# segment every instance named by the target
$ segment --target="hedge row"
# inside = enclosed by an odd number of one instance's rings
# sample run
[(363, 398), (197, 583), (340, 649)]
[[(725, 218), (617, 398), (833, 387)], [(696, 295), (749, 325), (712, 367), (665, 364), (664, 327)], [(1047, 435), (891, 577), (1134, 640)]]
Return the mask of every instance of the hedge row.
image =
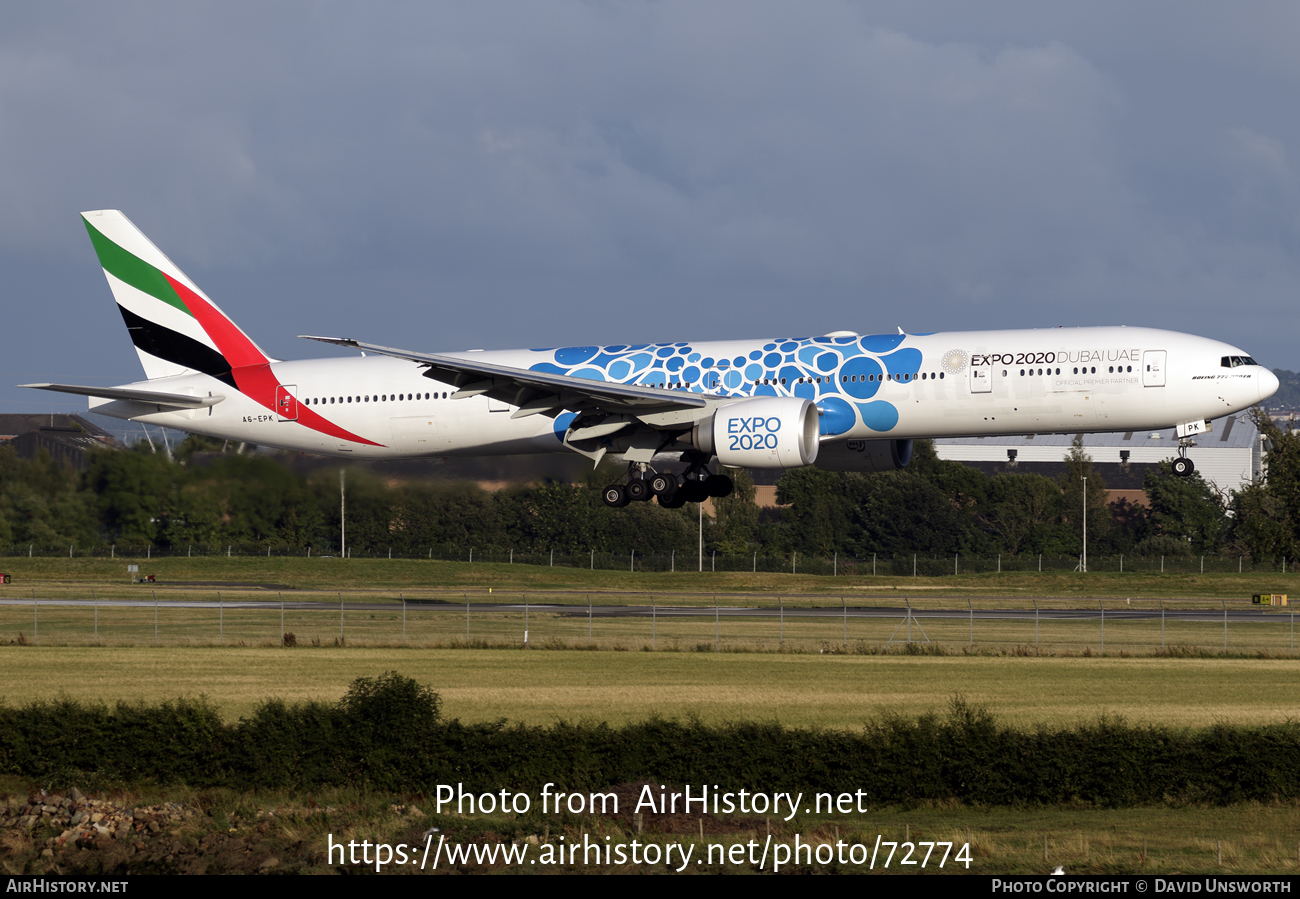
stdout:
[(797, 729), (768, 723), (718, 724), (658, 719), (622, 727), (563, 723), (542, 727), (443, 720), (437, 693), (391, 672), (379, 678), (360, 678), (338, 704), (264, 702), (250, 718), (226, 725), (212, 706), (202, 701), (108, 707), (62, 700), (0, 707), (0, 770), (53, 784), (93, 780), (183, 782), (195, 787), (302, 788), (363, 784), (378, 790), (420, 793), (445, 783), (476, 791), (538, 791), (545, 782), (580, 791), (645, 780), (674, 785), (701, 784), (769, 791), (864, 791), (875, 804), (954, 799), (984, 805), (1087, 803), (1114, 807), (1153, 803), (1265, 801), (1300, 797), (1300, 724), (1183, 731), (1104, 719), (1075, 729), (1026, 732), (1002, 726), (988, 713), (955, 700), (947, 715), (879, 718), (861, 732)]

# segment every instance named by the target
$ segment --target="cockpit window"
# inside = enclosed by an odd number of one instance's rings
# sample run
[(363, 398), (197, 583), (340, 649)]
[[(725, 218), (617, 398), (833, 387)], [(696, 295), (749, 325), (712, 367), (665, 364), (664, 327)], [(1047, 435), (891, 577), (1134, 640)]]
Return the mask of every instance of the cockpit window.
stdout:
[(1221, 358), (1221, 367), (1232, 368), (1249, 365), (1253, 366), (1258, 364), (1252, 357), (1246, 356), (1225, 356)]

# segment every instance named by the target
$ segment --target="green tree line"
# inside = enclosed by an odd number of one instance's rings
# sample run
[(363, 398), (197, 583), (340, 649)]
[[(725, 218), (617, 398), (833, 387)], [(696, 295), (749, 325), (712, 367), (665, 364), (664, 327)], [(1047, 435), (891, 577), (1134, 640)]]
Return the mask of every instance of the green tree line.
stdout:
[[(1262, 559), (1295, 558), (1300, 550), (1300, 439), (1261, 416), (1257, 423), (1268, 440), (1268, 479), (1226, 495), (1197, 475), (1179, 479), (1165, 463), (1145, 476), (1146, 505), (1107, 504), (1105, 484), (1078, 440), (1066, 455), (1066, 470), (1057, 480), (1030, 473), (1002, 473), (992, 478), (964, 465), (939, 459), (930, 442), (918, 441), (911, 465), (899, 472), (868, 474), (829, 472), (810, 467), (789, 472), (777, 484), (778, 510), (758, 509), (753, 482), (745, 472), (733, 472), (735, 493), (715, 502), (714, 515), (705, 519), (706, 551), (723, 554), (774, 553), (851, 557), (900, 557), (916, 553), (1077, 555), (1082, 549), (1082, 518), (1087, 507), (1089, 553), (1144, 555), (1243, 554)], [(44, 455), (20, 460), (11, 447), (0, 447), (0, 545), (149, 545), (164, 549), (206, 544), (249, 543), (323, 553), (338, 550), (340, 530), (339, 469), (298, 472), (283, 457), (257, 453), (202, 453), (210, 445), (190, 436), (173, 458), (140, 445), (128, 451), (97, 451), (80, 474)], [(552, 482), (489, 492), (472, 482), (388, 480), (371, 469), (355, 468), (347, 471), (347, 535), (353, 551), (422, 555), (431, 547), (513, 548), (521, 552), (689, 553), (698, 547), (698, 506), (667, 510), (652, 502), (610, 510), (591, 486)]]

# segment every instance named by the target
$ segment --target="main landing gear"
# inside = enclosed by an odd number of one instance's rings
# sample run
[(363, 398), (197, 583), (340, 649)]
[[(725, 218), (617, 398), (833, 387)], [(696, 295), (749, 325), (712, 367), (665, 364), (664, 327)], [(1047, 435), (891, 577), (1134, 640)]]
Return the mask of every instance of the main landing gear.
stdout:
[(1195, 470), (1195, 466), (1191, 459), (1187, 457), (1187, 450), (1191, 442), (1184, 438), (1180, 441), (1178, 449), (1178, 457), (1172, 461), (1172, 470), (1175, 475), (1181, 477), (1189, 477)]
[(668, 472), (652, 472), (645, 463), (632, 463), (629, 467), (629, 480), (624, 484), (611, 484), (602, 490), (602, 499), (607, 506), (621, 508), (631, 502), (644, 502), (656, 497), (660, 505), (666, 508), (679, 508), (689, 502), (701, 502), (708, 497), (725, 497), (732, 492), (734, 485), (730, 477), (710, 473), (703, 465), (693, 464), (681, 476)]

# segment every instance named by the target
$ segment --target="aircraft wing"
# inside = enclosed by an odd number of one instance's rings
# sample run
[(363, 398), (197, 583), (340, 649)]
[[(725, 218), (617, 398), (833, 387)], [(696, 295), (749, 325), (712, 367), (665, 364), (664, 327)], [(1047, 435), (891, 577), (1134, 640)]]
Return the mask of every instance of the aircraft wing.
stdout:
[(167, 393), (133, 388), (88, 386), (46, 383), (16, 385), (16, 386), (115, 400), (123, 400), (183, 409), (194, 409), (212, 406), (225, 399), (224, 395), (200, 396)]
[(706, 408), (713, 398), (687, 392), (579, 378), (444, 355), (413, 352), (365, 343), (353, 339), (300, 335), (304, 338), (408, 360), (428, 368), (428, 375), (455, 385), (458, 389), (452, 399), (484, 395), (518, 407), (511, 417), (542, 414), (554, 417), (563, 410), (608, 413), (639, 417), (644, 415)]

